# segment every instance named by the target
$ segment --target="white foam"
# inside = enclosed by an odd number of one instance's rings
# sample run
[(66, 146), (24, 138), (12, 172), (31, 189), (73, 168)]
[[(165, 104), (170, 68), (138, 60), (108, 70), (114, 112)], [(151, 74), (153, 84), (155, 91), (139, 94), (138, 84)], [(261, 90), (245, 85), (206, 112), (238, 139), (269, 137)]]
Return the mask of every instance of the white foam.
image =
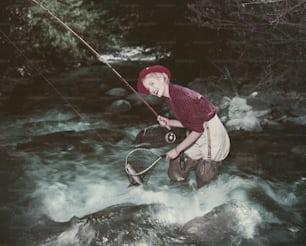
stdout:
[(239, 223), (239, 231), (244, 237), (249, 239), (254, 237), (256, 233), (257, 224), (258, 225), (262, 222), (262, 218), (259, 212), (256, 208), (246, 205), (242, 206), (240, 205), (238, 209), (236, 211), (236, 215), (238, 219)]

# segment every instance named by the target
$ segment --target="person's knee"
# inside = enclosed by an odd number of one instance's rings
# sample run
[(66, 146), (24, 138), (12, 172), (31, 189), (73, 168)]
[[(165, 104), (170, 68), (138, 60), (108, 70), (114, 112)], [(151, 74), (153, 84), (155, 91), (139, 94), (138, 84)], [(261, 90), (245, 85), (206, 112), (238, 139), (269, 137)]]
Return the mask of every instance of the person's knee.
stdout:
[(210, 161), (205, 160), (201, 160), (197, 165), (196, 170), (196, 174), (197, 184), (198, 188), (199, 188), (211, 182), (211, 181), (217, 177), (218, 173), (218, 165), (219, 167), (220, 163), (215, 161), (210, 160)]
[(180, 167), (180, 162), (179, 158), (174, 159), (169, 161), (168, 175), (171, 181), (174, 182), (183, 181), (185, 178), (182, 173), (182, 171)]

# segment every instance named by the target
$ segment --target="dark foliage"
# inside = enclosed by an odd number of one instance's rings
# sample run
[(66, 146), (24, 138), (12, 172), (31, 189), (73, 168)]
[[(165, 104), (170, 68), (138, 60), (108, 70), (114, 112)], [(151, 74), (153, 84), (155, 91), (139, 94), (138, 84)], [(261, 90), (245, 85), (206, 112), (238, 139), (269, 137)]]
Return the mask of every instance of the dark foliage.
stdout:
[[(297, 0), (288, 1), (282, 0), (259, 0), (255, 1), (227, 0), (185, 0), (179, 1), (143, 0), (57, 0), (51, 1), (41, 0), (41, 3), (49, 9), (72, 28), (101, 54), (120, 51), (123, 47), (129, 46), (134, 47), (139, 46), (144, 47), (144, 52), (171, 53), (169, 59), (164, 61), (181, 81), (188, 81), (193, 78), (214, 75), (217, 82), (230, 83), (237, 94), (242, 90), (252, 91), (256, 89), (268, 87), (275, 87), (284, 89), (293, 88), (300, 88), (304, 86), (305, 69), (306, 27), (305, 1)], [(55, 70), (96, 63), (95, 57), (89, 51), (46, 12), (31, 1), (12, 0), (2, 2), (1, 15), (1, 31), (9, 36), (14, 45), (22, 50), (23, 56), (2, 34), (0, 38), (2, 45), (2, 60), (1, 73), (7, 75), (17, 72), (27, 74), (23, 69), (26, 62), (24, 55), (31, 59), (35, 66), (45, 71), (54, 68)]]
[(306, 1), (294, 0), (290, 1), (278, 0), (260, 0), (254, 1), (224, 0), (193, 0), (187, 5), (190, 10), (189, 20), (199, 27), (205, 27), (227, 33), (227, 38), (225, 45), (222, 49), (210, 49), (208, 56), (210, 60), (218, 69), (226, 80), (233, 84), (237, 91), (247, 84), (250, 90), (266, 87), (297, 88), (304, 85), (305, 69), (306, 61), (305, 57), (306, 39)]

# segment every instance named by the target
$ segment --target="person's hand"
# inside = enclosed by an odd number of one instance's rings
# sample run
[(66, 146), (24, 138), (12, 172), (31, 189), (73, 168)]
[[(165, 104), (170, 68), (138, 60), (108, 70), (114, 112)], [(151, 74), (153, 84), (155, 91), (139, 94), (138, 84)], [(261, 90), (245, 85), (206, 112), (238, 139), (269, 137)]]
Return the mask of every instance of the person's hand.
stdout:
[(160, 125), (165, 127), (170, 128), (169, 123), (169, 119), (165, 117), (158, 115), (157, 120), (158, 121)]
[(166, 157), (169, 159), (176, 159), (174, 158), (178, 157), (179, 153), (175, 147), (174, 149), (172, 149), (166, 153)]

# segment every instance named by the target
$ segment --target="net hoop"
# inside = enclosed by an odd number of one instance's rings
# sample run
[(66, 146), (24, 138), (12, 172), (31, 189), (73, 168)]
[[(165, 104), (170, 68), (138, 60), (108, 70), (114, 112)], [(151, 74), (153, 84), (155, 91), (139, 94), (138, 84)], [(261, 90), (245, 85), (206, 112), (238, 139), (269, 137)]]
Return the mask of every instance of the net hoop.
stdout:
[[(157, 154), (150, 150), (143, 148), (137, 148), (131, 151), (130, 151), (126, 157), (125, 162), (125, 170), (128, 175), (133, 176), (140, 176), (144, 174), (150, 170), (163, 158), (164, 158), (164, 155), (161, 155)], [(137, 151), (145, 151), (149, 152), (157, 157), (158, 158), (154, 161), (147, 167), (141, 171), (137, 172), (134, 174), (132, 174), (128, 171), (127, 166), (128, 164), (131, 165), (128, 161), (129, 156), (135, 152)]]

